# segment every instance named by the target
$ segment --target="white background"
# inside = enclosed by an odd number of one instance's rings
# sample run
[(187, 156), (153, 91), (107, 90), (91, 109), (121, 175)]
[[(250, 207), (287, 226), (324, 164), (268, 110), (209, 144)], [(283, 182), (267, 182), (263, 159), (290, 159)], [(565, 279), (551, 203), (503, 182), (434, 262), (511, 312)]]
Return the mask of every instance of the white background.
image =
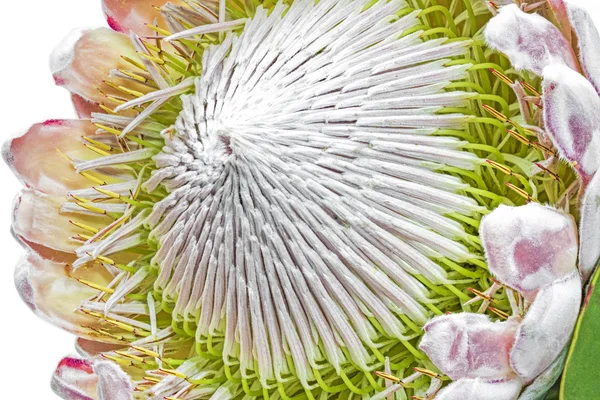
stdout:
[[(3, 19), (0, 58), (0, 118), (0, 143), (4, 141), (14, 133), (22, 131), (33, 123), (50, 119), (71, 118), (75, 116), (68, 93), (63, 89), (56, 87), (48, 70), (48, 56), (54, 47), (73, 29), (79, 27), (105, 25), (99, 0), (29, 0), (25, 2), (17, 0), (3, 0), (2, 5)], [(10, 234), (10, 214), (13, 197), (19, 192), (20, 185), (6, 166), (0, 161), (0, 252), (1, 258), (0, 279), (0, 355), (2, 368), (1, 397), (5, 399), (42, 400), (58, 398), (49, 389), (50, 375), (63, 355), (73, 353), (73, 337), (38, 319), (21, 301), (13, 285), (13, 269), (22, 251)], [(600, 27), (600, 5), (594, 0), (582, 0), (593, 14)]]

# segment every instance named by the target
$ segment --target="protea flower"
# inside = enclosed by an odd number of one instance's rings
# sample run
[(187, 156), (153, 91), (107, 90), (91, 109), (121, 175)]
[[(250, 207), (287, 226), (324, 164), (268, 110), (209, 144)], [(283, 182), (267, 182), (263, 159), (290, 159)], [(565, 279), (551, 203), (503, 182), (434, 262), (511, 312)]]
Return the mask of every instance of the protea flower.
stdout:
[(65, 358), (58, 366), (51, 385), (65, 399), (353, 399), (358, 398), (517, 399), (544, 395), (560, 376), (581, 304), (583, 286), (594, 272), (600, 254), (599, 205), (599, 117), (600, 38), (585, 10), (554, 0), (533, 3), (417, 0), (165, 1), (104, 0), (110, 28), (77, 31), (67, 38), (52, 55), (53, 78), (72, 93), (80, 119), (41, 122), (5, 145), (4, 158), (26, 186), (15, 201), (12, 230), (27, 251), (16, 271), (16, 286), (33, 312), (77, 335), (80, 358)]

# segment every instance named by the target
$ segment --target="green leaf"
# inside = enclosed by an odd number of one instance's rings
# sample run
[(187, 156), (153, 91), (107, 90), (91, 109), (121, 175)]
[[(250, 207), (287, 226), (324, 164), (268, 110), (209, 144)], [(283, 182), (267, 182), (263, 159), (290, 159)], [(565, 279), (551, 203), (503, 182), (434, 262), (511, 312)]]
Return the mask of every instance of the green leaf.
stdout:
[(597, 399), (600, 392), (600, 382), (598, 378), (600, 373), (600, 346), (597, 335), (600, 331), (600, 289), (596, 288), (600, 275), (599, 268), (594, 275), (584, 300), (582, 310), (577, 323), (562, 379), (560, 395), (560, 400), (572, 400)]

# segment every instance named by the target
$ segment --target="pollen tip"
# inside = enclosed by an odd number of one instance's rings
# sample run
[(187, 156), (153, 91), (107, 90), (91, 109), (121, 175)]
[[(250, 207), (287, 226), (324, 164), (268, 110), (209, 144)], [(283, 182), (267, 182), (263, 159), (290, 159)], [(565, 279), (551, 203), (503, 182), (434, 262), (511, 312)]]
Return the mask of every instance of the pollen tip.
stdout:
[(374, 373), (375, 375), (384, 379), (392, 381), (396, 383), (401, 383), (401, 382), (400, 378), (382, 371), (375, 371)]
[(413, 370), (418, 373), (432, 377), (432, 378), (441, 379), (443, 378), (443, 376), (433, 371), (423, 368), (418, 367), (414, 367)]

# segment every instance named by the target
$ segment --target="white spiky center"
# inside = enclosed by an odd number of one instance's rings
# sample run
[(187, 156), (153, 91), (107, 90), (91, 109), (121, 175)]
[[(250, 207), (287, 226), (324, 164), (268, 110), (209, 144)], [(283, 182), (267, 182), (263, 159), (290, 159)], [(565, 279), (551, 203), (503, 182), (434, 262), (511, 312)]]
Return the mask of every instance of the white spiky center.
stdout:
[(444, 268), (433, 259), (465, 262), (476, 257), (469, 249), (469, 234), (449, 214), (474, 215), (482, 209), (461, 191), (469, 186), (456, 177), (438, 172), (444, 165), (472, 171), (480, 161), (473, 153), (462, 150), (464, 143), (455, 138), (437, 135), (440, 129), (465, 129), (465, 115), (439, 112), (445, 107), (462, 107), (472, 98), (470, 93), (444, 91), (450, 81), (463, 79), (470, 64), (446, 65), (451, 57), (464, 55), (469, 41), (421, 40), (421, 32), (403, 34), (418, 25), (417, 13), (396, 17), (406, 6), (402, 0), (378, 2), (365, 10), (366, 1), (325, 0), (317, 3), (299, 0), (289, 8), (279, 3), (270, 14), (260, 7), (239, 36), (231, 34), (204, 52), (202, 77), (197, 79), (195, 94), (182, 97), (184, 108), (175, 126), (164, 134), (166, 146), (155, 159), (158, 169), (145, 186), (150, 193), (161, 184), (171, 193), (156, 205), (147, 220), (161, 247), (152, 262), (161, 269), (154, 288), (176, 302), (173, 319), (197, 321), (197, 339), (223, 337), (223, 358), (239, 360), (242, 372), (256, 370), (262, 383), (291, 373), (286, 354), (290, 354), (296, 376), (306, 385), (314, 378), (311, 370), (325, 361), (337, 371), (349, 361), (367, 371), (380, 338), (410, 339), (416, 335), (402, 320), (406, 317), (420, 325), (427, 320), (428, 291), (417, 277), (422, 275), (435, 284), (449, 282)]

